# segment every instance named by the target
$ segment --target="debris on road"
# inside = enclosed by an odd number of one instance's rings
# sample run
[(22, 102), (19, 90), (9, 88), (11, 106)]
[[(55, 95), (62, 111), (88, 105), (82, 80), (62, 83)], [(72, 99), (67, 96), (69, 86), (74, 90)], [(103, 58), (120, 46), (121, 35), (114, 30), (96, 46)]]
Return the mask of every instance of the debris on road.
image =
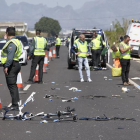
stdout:
[(106, 115), (103, 116), (105, 117), (98, 117), (100, 116), (94, 117), (82, 117), (78, 119), (81, 120), (91, 120), (100, 121), (104, 121), (117, 120), (121, 120), (126, 121), (130, 120), (133, 121), (137, 121), (133, 118), (128, 118), (114, 117), (110, 118), (106, 117)]
[(48, 123), (48, 121), (44, 120), (42, 121), (39, 122), (41, 123)]
[(126, 88), (128, 87), (122, 87), (122, 92), (125, 93), (129, 91), (130, 90)]
[(77, 89), (78, 91), (78, 88), (74, 87), (73, 87), (68, 90), (73, 90), (74, 93)]
[(140, 77), (133, 77), (135, 78), (130, 78), (133, 80), (140, 80)]
[(71, 99), (78, 100), (78, 99), (79, 98), (75, 97)]
[(74, 101), (70, 99), (71, 100), (62, 100), (62, 102), (74, 102)]
[(55, 84), (55, 82), (52, 82), (52, 84)]
[(0, 84), (0, 86), (3, 86), (3, 84)]
[(30, 134), (32, 132), (30, 131), (26, 131), (26, 134)]
[(112, 95), (112, 97), (120, 97), (120, 95)]

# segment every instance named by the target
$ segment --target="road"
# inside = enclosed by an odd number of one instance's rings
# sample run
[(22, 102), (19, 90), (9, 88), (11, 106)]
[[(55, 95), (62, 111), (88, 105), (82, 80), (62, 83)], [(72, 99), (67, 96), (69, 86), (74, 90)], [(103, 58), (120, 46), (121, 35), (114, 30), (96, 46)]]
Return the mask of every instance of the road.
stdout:
[[(137, 88), (133, 86), (128, 86), (129, 90), (128, 93), (122, 93), (122, 88), (123, 86), (120, 77), (116, 78), (111, 76), (111, 69), (109, 68), (105, 71), (91, 71), (91, 79), (94, 81), (91, 83), (86, 82), (82, 83), (79, 82), (79, 75), (78, 71), (73, 69), (71, 70), (67, 69), (67, 49), (65, 46), (61, 46), (60, 59), (53, 59), (49, 64), (49, 69), (43, 78), (44, 84), (34, 84), (27, 90), (26, 94), (20, 94), (20, 97), (23, 102), (29, 97), (32, 92), (36, 92), (35, 101), (30, 103), (25, 107), (23, 111), (31, 112), (35, 114), (41, 112), (50, 113), (54, 113), (59, 110), (64, 111), (67, 106), (70, 106), (71, 108), (75, 108), (75, 112), (78, 116), (78, 118), (83, 117), (90, 117), (103, 116), (104, 113), (108, 117), (116, 117), (135, 118), (136, 121), (113, 120), (107, 121), (89, 121), (77, 120), (77, 122), (69, 121), (55, 123), (51, 122), (44, 124), (40, 124), (41, 118), (37, 118), (32, 121), (0, 120), (0, 140), (41, 140), (139, 140), (140, 127), (140, 92)], [(2, 101), (2, 106), (7, 106), (11, 101), (10, 95), (6, 85), (5, 80), (2, 69), (0, 66), (0, 76), (1, 74), (0, 83), (3, 86), (0, 86), (0, 97)], [(130, 74), (130, 78), (137, 77), (139, 76), (140, 68), (138, 62), (132, 60), (131, 70)], [(51, 102), (49, 99), (44, 98), (46, 94), (52, 95), (56, 95), (70, 99), (76, 97), (79, 99), (74, 102), (67, 102), (63, 103), (61, 99), (54, 99), (53, 97)], [(29, 62), (27, 66), (22, 66), (22, 70), (21, 70), (23, 82), (27, 82), (29, 75), (31, 62)], [(76, 87), (83, 91), (79, 92), (73, 92), (68, 89), (72, 87)], [(97, 96), (106, 96), (106, 98), (98, 98), (90, 99), (86, 97), (90, 95)], [(85, 81), (86, 79), (86, 74), (83, 70)], [(118, 97), (112, 97), (112, 95), (121, 95)], [(108, 81), (104, 79), (105, 76), (108, 77)], [(140, 81), (134, 81), (140, 85)], [(58, 88), (58, 90), (51, 90), (54, 88)], [(56, 84), (52, 84), (53, 81)], [(26, 84), (23, 85), (26, 87)]]

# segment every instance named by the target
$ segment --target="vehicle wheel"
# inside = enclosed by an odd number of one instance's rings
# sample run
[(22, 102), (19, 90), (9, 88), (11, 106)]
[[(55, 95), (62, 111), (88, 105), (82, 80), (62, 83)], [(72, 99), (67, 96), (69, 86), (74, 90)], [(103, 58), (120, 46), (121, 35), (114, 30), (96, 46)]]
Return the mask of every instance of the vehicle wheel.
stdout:
[(68, 69), (72, 69), (73, 68), (73, 64), (69, 64), (71, 63), (71, 61), (68, 56)]

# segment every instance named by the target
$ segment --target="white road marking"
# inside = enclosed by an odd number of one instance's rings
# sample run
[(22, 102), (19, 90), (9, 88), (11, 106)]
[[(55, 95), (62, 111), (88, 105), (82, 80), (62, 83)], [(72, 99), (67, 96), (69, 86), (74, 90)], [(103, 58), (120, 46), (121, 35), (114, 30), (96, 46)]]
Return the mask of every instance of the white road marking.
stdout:
[(31, 85), (28, 85), (22, 90), (27, 91), (29, 89)]
[[(140, 85), (139, 85), (130, 79), (129, 78), (129, 82), (135, 86), (136, 88), (140, 90)], [(111, 65), (107, 63), (107, 65), (110, 69), (111, 68), (113, 67)]]

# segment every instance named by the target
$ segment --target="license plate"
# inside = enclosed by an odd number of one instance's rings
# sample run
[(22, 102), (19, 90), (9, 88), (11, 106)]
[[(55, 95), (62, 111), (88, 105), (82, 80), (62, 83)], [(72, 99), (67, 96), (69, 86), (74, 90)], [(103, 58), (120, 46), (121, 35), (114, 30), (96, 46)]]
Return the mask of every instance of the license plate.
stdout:
[(133, 49), (134, 50), (139, 50), (139, 47), (134, 46)]

